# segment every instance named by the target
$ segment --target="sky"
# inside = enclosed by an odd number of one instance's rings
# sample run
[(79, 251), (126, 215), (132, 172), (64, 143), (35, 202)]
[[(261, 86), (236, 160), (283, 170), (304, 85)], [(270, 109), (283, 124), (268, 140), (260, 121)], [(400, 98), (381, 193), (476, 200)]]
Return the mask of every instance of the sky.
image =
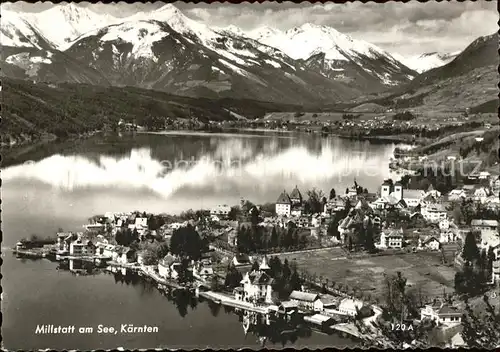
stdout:
[[(208, 4), (202, 3), (198, 4), (178, 2), (173, 2), (186, 16), (211, 26), (224, 27), (233, 24), (247, 31), (263, 26), (268, 26), (284, 30), (307, 23), (330, 26), (341, 32), (376, 45), (387, 51), (407, 57), (433, 52), (449, 53), (462, 50), (476, 38), (495, 33), (498, 29), (498, 14), (495, 1), (480, 0), (478, 1), (445, 1), (441, 2), (431, 1), (422, 3), (414, 1), (404, 3), (393, 1), (385, 3), (362, 3), (358, 1), (342, 4), (329, 3), (323, 4), (312, 4), (307, 2), (296, 4), (289, 2), (279, 3), (275, 2), (231, 4), (216, 3)], [(122, 2), (117, 4), (100, 4), (80, 3), (79, 5), (100, 13), (106, 13), (118, 17), (125, 17), (139, 11), (155, 10), (165, 4), (160, 2), (130, 4)], [(28, 3), (16, 2), (1, 6), (16, 11), (38, 12), (54, 6), (49, 2)]]

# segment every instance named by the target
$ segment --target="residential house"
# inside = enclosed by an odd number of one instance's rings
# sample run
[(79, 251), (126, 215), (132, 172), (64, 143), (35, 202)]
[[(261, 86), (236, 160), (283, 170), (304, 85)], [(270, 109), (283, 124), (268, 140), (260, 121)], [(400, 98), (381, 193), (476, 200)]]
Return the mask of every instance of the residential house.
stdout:
[(321, 218), (320, 214), (314, 214), (311, 218), (311, 226), (314, 227), (318, 227), (320, 226), (322, 222), (322, 218)]
[(486, 200), (490, 194), (490, 190), (488, 188), (484, 187), (479, 187), (474, 190), (473, 197), (474, 200), (483, 203), (485, 203)]
[(280, 195), (276, 202), (275, 207), (275, 211), (278, 216), (290, 216), (291, 214), (292, 201), (291, 201), (289, 196), (286, 191), (283, 191)]
[(251, 265), (251, 259), (248, 255), (242, 253), (235, 255), (233, 258), (233, 265), (236, 266), (242, 266)]
[(113, 258), (117, 263), (122, 264), (126, 264), (136, 262), (137, 258), (137, 256), (136, 251), (130, 248), (122, 246), (118, 246), (116, 247), (115, 248), (115, 252)]
[(213, 267), (212, 267), (211, 263), (204, 261), (200, 261), (193, 266), (193, 276), (198, 279), (200, 279), (204, 281), (206, 281), (214, 275)]
[(342, 314), (354, 317), (355, 316), (360, 312), (364, 305), (362, 301), (354, 299), (347, 298), (343, 298), (345, 299), (342, 299), (338, 307), (338, 311)]
[(297, 227), (303, 228), (308, 227), (311, 225), (309, 217), (305, 216), (301, 216), (301, 217), (297, 219), (295, 223)]
[(165, 257), (160, 260), (157, 266), (159, 275), (164, 278), (167, 279), (177, 279), (179, 275), (178, 269), (181, 264), (177, 260), (173, 255), (167, 254)]
[(498, 224), (499, 226), (498, 220), (473, 219), (471, 222), (472, 230), (476, 230), (481, 232), (481, 234), (486, 233), (491, 233), (494, 235), (498, 236)]
[(460, 201), (463, 199), (467, 198), (467, 191), (463, 189), (452, 189), (448, 194), (448, 199), (451, 201)]
[(74, 256), (90, 256), (94, 255), (96, 246), (90, 241), (86, 240), (83, 238), (78, 238), (70, 243), (69, 248), (69, 255)]
[(438, 324), (451, 325), (456, 324), (460, 324), (463, 313), (457, 309), (457, 308), (441, 302), (442, 303), (431, 304), (427, 305), (423, 308), (421, 308), (421, 320), (428, 319), (435, 321)]
[(440, 220), (438, 225), (440, 230), (443, 231), (445, 231), (449, 229), (451, 224), (450, 220), (446, 219), (441, 219), (443, 220)]
[(338, 213), (344, 210), (345, 208), (345, 200), (340, 197), (336, 197), (333, 199), (331, 199), (324, 204), (323, 213), (325, 215), (329, 214)]
[(402, 229), (398, 230), (390, 229), (388, 230), (384, 230), (381, 234), (380, 239), (380, 243), (376, 246), (383, 249), (389, 248), (400, 249), (404, 246), (403, 245), (404, 238)]
[(500, 208), (500, 198), (498, 194), (496, 195), (492, 195), (486, 198), (483, 203), (485, 204), (488, 209), (496, 211), (497, 210)]
[(210, 214), (213, 216), (217, 216), (220, 220), (221, 219), (227, 218), (231, 209), (231, 207), (225, 204), (221, 205), (218, 205), (210, 210)]
[(426, 194), (423, 190), (405, 189), (402, 194), (402, 198), (405, 202), (408, 207), (415, 207), (419, 205), (424, 198)]
[(269, 268), (266, 263), (265, 259), (264, 259), (258, 270), (246, 273), (241, 281), (242, 289), (235, 291), (235, 296), (237, 299), (249, 302), (256, 302), (263, 301), (267, 303), (272, 303), (272, 288), (273, 280), (268, 273)]
[(304, 310), (315, 311), (322, 310), (323, 306), (322, 302), (321, 302), (319, 294), (313, 293), (294, 290), (290, 295), (289, 298), (290, 301), (296, 303), (298, 307)]
[(430, 184), (425, 194), (425, 197), (427, 197), (429, 196), (435, 199), (439, 199), (437, 198), (441, 197), (441, 192), (440, 192), (437, 190), (435, 190), (432, 184)]
[(281, 315), (285, 317), (286, 320), (290, 320), (291, 316), (298, 313), (298, 306), (296, 302), (290, 301), (282, 301), (279, 305), (277, 310)]
[(116, 245), (109, 244), (105, 242), (98, 242), (96, 245), (96, 249), (95, 254), (102, 257), (109, 258), (113, 258), (116, 252)]
[(425, 220), (430, 222), (433, 223), (438, 223), (442, 220), (446, 219), (447, 217), (447, 212), (443, 205), (441, 204), (430, 204), (426, 205), (421, 208), (421, 213)]
[(439, 241), (441, 243), (447, 243), (456, 242), (458, 241), (460, 237), (458, 231), (455, 229), (448, 229), (450, 230), (445, 230), (440, 232)]
[(62, 233), (57, 233), (57, 252), (60, 254), (69, 253), (70, 247), (70, 243), (79, 237), (77, 234), (74, 234), (70, 232), (66, 233), (64, 232), (60, 232)]
[(317, 302), (315, 306), (318, 310), (319, 311), (327, 311), (325, 312), (336, 310), (338, 307), (340, 302), (340, 298), (336, 296), (333, 296), (329, 294), (324, 294), (320, 295), (320, 302)]
[(436, 237), (431, 235), (432, 236), (428, 236), (423, 239), (419, 238), (418, 248), (421, 249), (427, 249), (436, 251), (440, 249), (440, 242)]

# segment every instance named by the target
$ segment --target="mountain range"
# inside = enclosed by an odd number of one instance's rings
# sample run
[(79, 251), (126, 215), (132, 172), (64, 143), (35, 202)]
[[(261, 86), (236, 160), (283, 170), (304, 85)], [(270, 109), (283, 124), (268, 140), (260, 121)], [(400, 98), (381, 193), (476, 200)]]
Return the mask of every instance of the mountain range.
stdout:
[(1, 49), (4, 54), (1, 74), (12, 78), (57, 83), (81, 83), (109, 86), (132, 86), (192, 97), (223, 98), (241, 98), (290, 104), (330, 104), (391, 90), (412, 87), (423, 79), (419, 73), (427, 69), (455, 62), (460, 56), (431, 53), (416, 59), (403, 59), (366, 42), (354, 39), (330, 27), (307, 23), (286, 31), (265, 27), (247, 32), (233, 25), (225, 28), (210, 27), (189, 18), (170, 3), (152, 12), (140, 12), (125, 18), (117, 18), (71, 4), (55, 6), (39, 13), (22, 13), (2, 10), (1, 37)]
[[(85, 8), (71, 4), (57, 6), (39, 13), (19, 13), (3, 10), (1, 30), (4, 59), (2, 74), (11, 77), (37, 81), (66, 82), (121, 86), (136, 86), (189, 96), (247, 98), (288, 103), (325, 102), (345, 100), (367, 92), (375, 92), (409, 82), (416, 74), (384, 51), (366, 42), (355, 40), (329, 27), (306, 24), (286, 32), (258, 33), (246, 34), (235, 26), (228, 28), (212, 28), (188, 18), (172, 5), (168, 4), (152, 12), (140, 12), (126, 18), (114, 18), (108, 15), (96, 14)], [(272, 45), (283, 38), (282, 45)], [(310, 43), (310, 38), (316, 38), (315, 43)]]

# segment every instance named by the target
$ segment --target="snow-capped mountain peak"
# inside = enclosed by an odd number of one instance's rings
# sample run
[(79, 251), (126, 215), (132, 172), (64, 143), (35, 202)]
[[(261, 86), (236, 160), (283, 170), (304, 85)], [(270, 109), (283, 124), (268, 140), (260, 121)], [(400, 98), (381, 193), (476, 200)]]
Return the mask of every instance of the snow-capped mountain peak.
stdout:
[(420, 73), (445, 65), (453, 60), (461, 51), (451, 53), (447, 53), (431, 52), (413, 56), (408, 58), (403, 57), (399, 55), (395, 56), (404, 64), (408, 67)]

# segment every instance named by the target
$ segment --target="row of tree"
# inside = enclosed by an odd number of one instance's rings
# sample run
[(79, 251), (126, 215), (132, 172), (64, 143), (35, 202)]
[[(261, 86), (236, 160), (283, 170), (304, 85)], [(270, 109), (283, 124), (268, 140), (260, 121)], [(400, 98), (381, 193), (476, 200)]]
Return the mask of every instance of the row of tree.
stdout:
[(481, 294), (487, 290), (488, 284), (492, 279), (493, 262), (495, 259), (495, 255), (491, 246), (487, 252), (484, 248), (481, 252), (476, 243), (475, 235), (471, 232), (466, 235), (461, 254), (461, 256), (464, 262), (463, 268), (455, 274), (454, 283), (456, 292), (470, 297)]
[(271, 250), (279, 249), (306, 248), (308, 244), (307, 236), (300, 235), (299, 230), (293, 222), (289, 222), (287, 228), (273, 227), (269, 236), (269, 234), (267, 229), (261, 226), (242, 226), (238, 229), (237, 236), (237, 247), (239, 252), (247, 254), (261, 252), (267, 252)]

